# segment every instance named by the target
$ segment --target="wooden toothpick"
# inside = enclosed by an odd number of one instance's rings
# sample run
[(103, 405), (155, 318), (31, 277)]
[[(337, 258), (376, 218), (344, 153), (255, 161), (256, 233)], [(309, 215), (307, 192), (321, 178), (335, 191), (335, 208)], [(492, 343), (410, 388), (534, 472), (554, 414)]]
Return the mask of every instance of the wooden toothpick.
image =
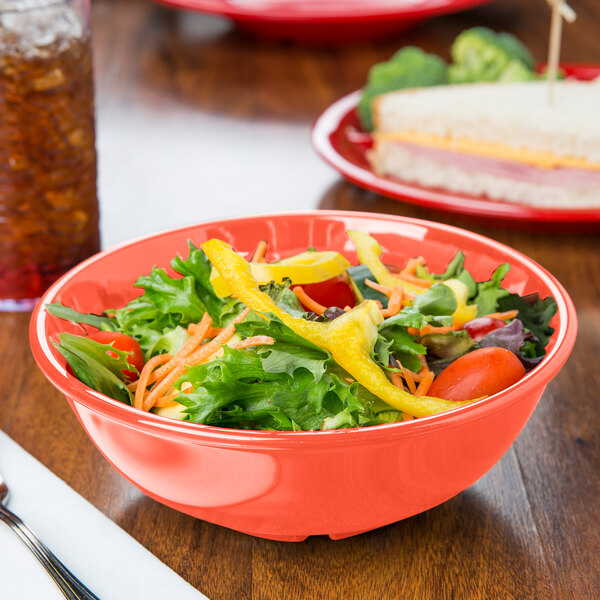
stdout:
[(547, 76), (548, 84), (548, 100), (550, 105), (553, 105), (555, 84), (557, 78), (562, 32), (562, 23), (563, 19), (570, 23), (574, 21), (576, 17), (575, 12), (568, 6), (564, 0), (546, 0), (552, 9), (548, 56)]

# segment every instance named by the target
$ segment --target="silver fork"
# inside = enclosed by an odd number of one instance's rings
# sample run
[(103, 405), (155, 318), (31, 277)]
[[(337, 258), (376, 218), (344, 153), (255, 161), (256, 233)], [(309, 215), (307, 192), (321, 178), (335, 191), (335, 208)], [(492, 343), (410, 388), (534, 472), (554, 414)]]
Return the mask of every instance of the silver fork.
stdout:
[(44, 567), (68, 600), (100, 600), (76, 578), (21, 520), (5, 506), (9, 493), (8, 487), (0, 473), (0, 521), (4, 522), (16, 533), (32, 552)]

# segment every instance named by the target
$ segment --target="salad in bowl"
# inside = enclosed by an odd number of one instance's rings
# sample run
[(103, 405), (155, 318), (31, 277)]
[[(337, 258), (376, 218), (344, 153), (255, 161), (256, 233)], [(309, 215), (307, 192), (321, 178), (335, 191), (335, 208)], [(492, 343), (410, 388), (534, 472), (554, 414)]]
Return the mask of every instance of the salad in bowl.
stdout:
[(497, 393), (515, 384), (544, 359), (557, 307), (554, 298), (533, 293), (521, 295), (502, 285), (511, 264), (498, 263), (487, 279), (477, 281), (465, 266), (465, 255), (460, 249), (440, 272), (430, 268), (424, 256), (405, 256), (400, 262), (387, 260), (377, 237), (356, 229), (345, 232), (355, 257), (352, 264), (344, 254), (326, 247), (311, 247), (276, 260), (269, 259), (269, 240), (258, 240), (252, 253), (239, 254), (225, 241), (213, 238), (197, 245), (189, 239), (187, 257), (174, 256), (168, 270), (155, 266), (150, 273), (141, 274), (134, 285), (143, 293), (121, 307), (107, 306), (102, 313), (81, 313), (59, 302), (45, 305), (49, 314), (81, 325), (83, 335), (63, 332), (52, 342), (78, 380), (97, 391), (141, 410), (205, 425), (254, 430), (311, 431), (373, 426), (416, 419), (450, 410)]
[[(447, 225), (397, 216), (340, 211), (309, 211), (301, 213), (251, 216), (193, 225), (124, 243), (88, 259), (53, 284), (32, 313), (30, 336), (33, 355), (48, 380), (65, 395), (79, 422), (108, 461), (145, 494), (177, 510), (235, 530), (270, 539), (295, 541), (322, 534), (338, 539), (388, 524), (428, 509), (461, 492), (488, 471), (509, 448), (530, 417), (545, 388), (566, 362), (575, 340), (577, 321), (572, 301), (558, 281), (537, 263), (499, 242)], [(507, 361), (486, 358), (488, 352)]]

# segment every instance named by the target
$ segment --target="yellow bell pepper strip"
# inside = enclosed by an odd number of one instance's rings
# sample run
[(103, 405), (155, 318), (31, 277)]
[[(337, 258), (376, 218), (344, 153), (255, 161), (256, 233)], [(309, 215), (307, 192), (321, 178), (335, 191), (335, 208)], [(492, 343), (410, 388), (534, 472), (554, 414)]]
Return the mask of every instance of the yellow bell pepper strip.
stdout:
[(450, 289), (454, 292), (457, 302), (457, 309), (452, 313), (453, 321), (453, 327), (457, 329), (477, 316), (478, 307), (474, 304), (470, 305), (467, 304), (468, 296), (468, 288), (463, 282), (457, 279), (449, 279), (446, 281), (440, 282), (451, 288)]
[(312, 322), (293, 317), (273, 303), (270, 297), (259, 289), (259, 285), (252, 275), (249, 263), (233, 251), (230, 245), (220, 240), (212, 239), (202, 244), (202, 248), (213, 265), (241, 301), (247, 306), (260, 313), (272, 313), (298, 334), (330, 352), (335, 361), (363, 386), (397, 410), (419, 417), (427, 416), (461, 406), (467, 402), (451, 401), (425, 396), (417, 397), (393, 385), (387, 378), (385, 374), (372, 359), (370, 355), (377, 337), (377, 326), (383, 319), (375, 301), (368, 300), (332, 321), (327, 323)]
[[(367, 266), (380, 284), (393, 288), (399, 285), (407, 292), (414, 295), (422, 294), (428, 290), (393, 276), (382, 262), (380, 258), (382, 250), (378, 242), (371, 236), (361, 231), (350, 230), (346, 233), (355, 245), (360, 263)], [(477, 316), (477, 305), (467, 305), (468, 293), (467, 285), (455, 278), (442, 282), (452, 289), (456, 297), (457, 307), (453, 315), (453, 324), (455, 328), (461, 327), (466, 322)]]
[(360, 263), (368, 267), (379, 284), (392, 288), (400, 286), (408, 293), (414, 295), (422, 294), (427, 290), (421, 287), (393, 276), (381, 260), (382, 249), (379, 243), (371, 236), (363, 232), (356, 230), (350, 230), (346, 232), (348, 236), (355, 245), (358, 258)]
[[(285, 278), (289, 278), (293, 284), (301, 285), (322, 282), (342, 274), (351, 266), (348, 260), (338, 252), (332, 251), (317, 252), (313, 251), (307, 251), (273, 263), (259, 262), (249, 262), (252, 275), (260, 284), (272, 282), (281, 283)], [(231, 295), (232, 291), (223, 278), (214, 268), (209, 279), (217, 296), (222, 297)]]

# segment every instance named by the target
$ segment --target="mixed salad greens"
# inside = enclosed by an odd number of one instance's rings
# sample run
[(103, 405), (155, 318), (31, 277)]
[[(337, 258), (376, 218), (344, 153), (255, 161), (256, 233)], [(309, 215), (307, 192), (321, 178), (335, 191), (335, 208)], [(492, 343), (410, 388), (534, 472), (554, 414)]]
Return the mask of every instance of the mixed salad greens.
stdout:
[(353, 266), (339, 252), (309, 250), (276, 262), (265, 261), (267, 243), (261, 241), (250, 263), (220, 240), (208, 240), (199, 248), (190, 242), (188, 258), (175, 257), (171, 262), (172, 274), (157, 266), (134, 283), (144, 293), (121, 308), (108, 309), (101, 315), (80, 313), (59, 303), (45, 306), (50, 314), (82, 325), (88, 333), (82, 337), (63, 332), (54, 343), (76, 377), (89, 386), (117, 400), (167, 416), (215, 426), (254, 429), (295, 430), (322, 430), (382, 424), (435, 414), (494, 393), (512, 385), (544, 358), (546, 345), (553, 331), (549, 324), (556, 311), (556, 301), (535, 294), (522, 297), (501, 286), (510, 265), (500, 264), (486, 281), (476, 282), (465, 266), (465, 255), (459, 251), (442, 273), (432, 273), (422, 257), (412, 258), (403, 266), (387, 266), (381, 260), (382, 249), (374, 237), (359, 231), (347, 232), (356, 248), (360, 264)]
[(528, 48), (514, 36), (508, 33), (498, 33), (486, 27), (474, 27), (463, 32), (456, 38), (451, 47), (452, 63), (448, 65), (444, 60), (435, 54), (427, 53), (417, 47), (409, 46), (398, 51), (387, 61), (376, 64), (370, 70), (358, 108), (358, 113), (365, 130), (370, 131), (374, 128), (372, 117), (372, 99), (381, 94), (406, 88), (453, 84), (484, 82), (517, 82), (533, 80), (545, 76), (536, 73), (534, 69), (534, 60)]

